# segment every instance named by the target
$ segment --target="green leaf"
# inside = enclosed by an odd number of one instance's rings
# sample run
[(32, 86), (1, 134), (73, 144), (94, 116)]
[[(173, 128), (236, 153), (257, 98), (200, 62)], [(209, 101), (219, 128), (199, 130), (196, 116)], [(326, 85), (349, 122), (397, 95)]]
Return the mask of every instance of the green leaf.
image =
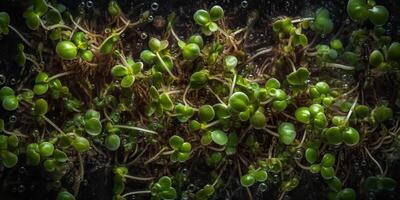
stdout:
[(229, 99), (229, 107), (230, 107), (234, 110), (238, 112), (242, 112), (246, 110), (249, 104), (249, 100), (250, 101), (248, 97), (245, 93), (241, 92), (234, 92)]
[(296, 133), (295, 128), (293, 124), (288, 122), (285, 122), (281, 123), (278, 129), (279, 138), (281, 142), (287, 145), (289, 145), (293, 143), (293, 142), (296, 137)]
[(222, 146), (226, 144), (227, 144), (228, 140), (228, 137), (226, 133), (220, 130), (215, 130), (211, 132), (211, 137), (214, 143), (218, 144)]
[(389, 18), (389, 12), (386, 8), (386, 7), (379, 5), (377, 5), (370, 9), (369, 10), (369, 18), (372, 23), (377, 26), (381, 26), (386, 24)]
[(330, 20), (329, 11), (325, 8), (321, 8), (316, 11), (316, 14), (314, 22), (314, 29), (317, 33), (325, 35), (333, 31), (334, 25), (331, 19)]
[(58, 11), (52, 9), (48, 11), (46, 17), (47, 21), (50, 25), (54, 25), (59, 23), (60, 21), (61, 23), (62, 17)]
[(75, 44), (69, 41), (61, 41), (60, 43), (59, 41), (56, 47), (56, 53), (63, 59), (68, 60), (72, 60), (76, 58), (78, 51), (78, 50)]
[(37, 30), (39, 28), (40, 24), (40, 20), (41, 20), (38, 14), (34, 13), (35, 12), (31, 9), (29, 9), (24, 12), (23, 16), (25, 20), (25, 22), (29, 29), (33, 30)]
[(172, 111), (174, 107), (174, 105), (172, 101), (167, 93), (162, 93), (159, 98), (159, 101), (163, 108), (164, 109), (170, 111)]
[(59, 162), (63, 163), (67, 162), (69, 158), (68, 157), (66, 153), (60, 150), (56, 149), (54, 152), (54, 154), (53, 154), (56, 161)]
[(305, 124), (309, 124), (311, 120), (311, 111), (310, 113), (309, 108), (305, 107), (300, 107), (298, 108), (297, 108), (295, 112), (295, 116), (298, 121), (303, 123)]
[(13, 167), (17, 164), (18, 160), (18, 159), (17, 155), (9, 151), (5, 150), (1, 152), (1, 158), (2, 164), (5, 165), (3, 166), (7, 168), (11, 168)]
[(334, 126), (329, 128), (325, 131), (325, 137), (328, 143), (333, 145), (337, 145), (341, 144), (343, 140), (343, 136), (341, 131), (339, 127)]
[(119, 39), (119, 34), (117, 33), (113, 33), (102, 42), (99, 48), (101, 53), (104, 54), (109, 54), (113, 52), (114, 45)]
[(224, 17), (224, 11), (221, 6), (217, 5), (213, 6), (210, 10), (210, 18), (212, 21), (216, 21)]
[(263, 182), (267, 180), (268, 176), (267, 172), (263, 170), (258, 170), (260, 171), (255, 171), (257, 172), (253, 173), (253, 177), (254, 177), (256, 181), (261, 182)]
[(328, 153), (324, 154), (324, 155), (321, 161), (321, 165), (324, 167), (333, 167), (334, 163), (335, 165), (335, 160), (336, 160), (334, 156), (335, 155), (329, 154), (331, 153)]
[(36, 100), (34, 107), (34, 111), (35, 115), (42, 116), (46, 114), (48, 110), (48, 104), (46, 100), (41, 98), (41, 99)]
[(15, 96), (11, 95), (9, 96), (5, 96), (2, 101), (2, 106), (5, 110), (10, 111), (16, 110), (18, 108), (19, 102), (18, 98)]
[(347, 12), (351, 19), (357, 22), (362, 22), (369, 18), (369, 13), (367, 5), (365, 1), (366, 0), (349, 0), (347, 6)]
[(308, 163), (313, 164), (315, 163), (317, 159), (318, 153), (314, 148), (307, 148), (305, 152), (305, 157), (308, 162)]
[(117, 2), (118, 1), (110, 1), (107, 8), (108, 13), (113, 17), (114, 17), (120, 14), (121, 12), (121, 10)]
[(128, 88), (132, 86), (135, 80), (135, 77), (132, 75), (128, 75), (124, 77), (121, 81), (121, 87), (126, 88)]
[(9, 32), (9, 27), (8, 27), (10, 23), (10, 17), (8, 13), (3, 11), (1, 12), (0, 13), (0, 35), (2, 34), (7, 35)]
[(123, 77), (127, 75), (128, 73), (128, 72), (125, 66), (121, 65), (115, 65), (111, 70), (111, 74), (115, 77)]
[(48, 6), (45, 0), (33, 0), (33, 10), (36, 14), (40, 16), (44, 15), (47, 11), (48, 10)]
[(302, 67), (300, 67), (297, 71), (290, 73), (287, 77), (288, 82), (292, 85), (297, 86), (306, 84), (306, 82), (308, 79), (310, 74), (308, 70), (306, 68)]
[(57, 196), (56, 200), (75, 200), (75, 198), (72, 194), (67, 191), (63, 190), (65, 191), (60, 191), (57, 195)]
[(170, 146), (175, 150), (179, 150), (184, 142), (183, 138), (179, 136), (175, 135), (171, 137), (170, 136), (169, 142)]
[(90, 145), (89, 141), (85, 138), (80, 136), (77, 136), (72, 142), (71, 144), (75, 149), (77, 152), (82, 153), (88, 150), (89, 150), (90, 146)]
[(92, 119), (85, 120), (85, 124), (84, 126), (85, 130), (89, 135), (96, 136), (100, 134), (102, 130), (102, 125), (99, 119), (94, 118), (90, 118)]
[(227, 55), (229, 56), (225, 56), (224, 59), (223, 64), (225, 72), (226, 71), (230, 71), (234, 70), (238, 63), (238, 61), (236, 57), (231, 55)]
[(254, 184), (256, 180), (255, 179), (252, 175), (247, 174), (245, 175), (240, 178), (240, 182), (243, 187), (249, 187), (253, 185)]
[(204, 105), (199, 108), (198, 114), (200, 121), (207, 122), (209, 122), (214, 119), (215, 115), (215, 113), (213, 107), (210, 105)]
[(259, 109), (251, 116), (250, 121), (251, 125), (256, 129), (262, 129), (266, 124), (267, 120), (263, 112), (263, 110), (261, 106), (260, 108), (262, 109)]
[(211, 21), (211, 19), (210, 15), (206, 10), (200, 9), (201, 10), (197, 10), (194, 14), (193, 17), (195, 22), (199, 25), (204, 26)]
[(351, 127), (347, 127), (342, 133), (343, 141), (346, 145), (351, 146), (357, 145), (359, 143), (360, 137), (359, 132), (355, 129)]
[(189, 60), (193, 60), (197, 58), (197, 57), (201, 55), (200, 48), (197, 44), (193, 43), (190, 43), (186, 45), (182, 48), (182, 54), (184, 58), (184, 59)]
[(199, 89), (205, 86), (207, 83), (209, 79), (209, 71), (207, 70), (203, 70), (196, 72), (191, 75), (190, 80), (190, 87), (193, 89)]
[(111, 151), (116, 151), (120, 147), (121, 143), (120, 137), (118, 135), (114, 134), (109, 134), (105, 139), (105, 143), (104, 143), (106, 148)]
[(39, 152), (42, 157), (48, 157), (52, 155), (53, 155), (54, 149), (54, 145), (52, 143), (48, 142), (43, 142), (39, 144)]

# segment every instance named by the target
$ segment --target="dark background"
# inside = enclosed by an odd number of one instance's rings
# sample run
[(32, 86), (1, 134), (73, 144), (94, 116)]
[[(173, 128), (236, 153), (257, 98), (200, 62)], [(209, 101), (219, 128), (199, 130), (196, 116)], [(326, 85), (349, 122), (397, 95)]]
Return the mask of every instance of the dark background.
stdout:
[[(218, 4), (224, 8), (229, 22), (228, 26), (232, 28), (245, 26), (248, 14), (256, 9), (259, 13), (260, 17), (255, 26), (255, 34), (253, 38), (255, 43), (259, 42), (261, 47), (273, 44), (270, 24), (274, 18), (284, 15), (305, 17), (310, 16), (318, 8), (323, 6), (329, 9), (335, 22), (335, 30), (337, 30), (341, 23), (346, 23), (348, 17), (345, 11), (347, 0), (250, 0), (246, 1), (228, 0), (221, 1), (187, 0), (130, 1), (125, 0), (120, 2), (121, 7), (128, 17), (136, 19), (139, 14), (149, 9), (153, 16), (166, 16), (173, 11), (178, 14), (180, 23), (177, 24), (176, 31), (181, 34), (186, 35), (194, 31), (186, 30), (193, 25), (192, 15), (198, 8), (209, 8), (213, 5)], [(37, 168), (29, 168), (20, 166), (9, 170), (0, 169), (0, 200), (17, 199), (54, 199), (55, 191), (50, 191), (45, 181), (50, 181), (50, 177)], [(19, 83), (23, 77), (19, 76), (19, 69), (13, 60), (15, 53), (15, 46), (19, 38), (10, 30), (10, 34), (0, 40), (0, 74), (6, 77), (4, 85), (14, 85)], [(101, 173), (87, 173), (86, 180), (82, 186), (78, 199), (94, 199), (98, 200), (111, 199), (112, 178)], [(304, 175), (298, 188), (291, 192), (289, 199), (325, 199), (327, 190), (325, 184), (317, 177)], [(95, 21), (99, 24), (103, 23), (100, 15), (104, 15), (108, 1), (87, 1), (65, 0), (60, 2), (73, 12), (84, 10), (87, 18)], [(7, 11), (11, 16), (11, 24), (27, 36), (31, 31), (26, 28), (22, 16), (23, 11), (30, 5), (30, 1), (22, 0), (0, 0), (0, 11)], [(390, 12), (390, 20), (386, 27), (387, 33), (396, 41), (400, 41), (400, 0), (377, 1), (378, 4), (386, 5)], [(161, 33), (149, 25), (137, 28), (138, 34), (145, 32), (149, 35)], [(388, 173), (399, 181), (399, 172), (400, 164), (398, 164)], [(272, 199), (271, 193), (267, 191), (263, 193), (258, 192), (255, 199)], [(379, 199), (400, 199), (393, 194), (386, 194), (385, 196), (375, 198)], [(7, 119), (14, 113), (0, 113), (1, 118)], [(130, 42), (140, 50), (142, 44), (136, 44), (137, 40)], [(160, 6), (157, 10), (150, 10), (155, 2)], [(262, 40), (257, 40), (260, 35), (262, 33)], [(357, 177), (351, 178), (359, 181)], [(1, 180), (14, 180), (5, 182)], [(18, 163), (23, 163), (23, 159)]]

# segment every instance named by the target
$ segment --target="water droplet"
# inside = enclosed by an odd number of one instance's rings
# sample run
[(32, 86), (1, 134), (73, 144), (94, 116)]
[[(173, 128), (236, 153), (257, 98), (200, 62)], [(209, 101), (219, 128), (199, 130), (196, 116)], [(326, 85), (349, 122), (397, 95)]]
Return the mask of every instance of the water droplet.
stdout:
[(260, 190), (262, 192), (266, 191), (268, 187), (267, 184), (263, 183), (261, 183), (260, 185), (259, 183), (258, 190)]
[(299, 160), (302, 159), (303, 155), (303, 152), (301, 148), (299, 148), (298, 150), (297, 148), (295, 155), (295, 159)]
[(6, 80), (6, 79), (5, 75), (1, 74), (0, 75), (0, 85), (1, 85), (5, 84)]
[(146, 32), (142, 32), (140, 36), (142, 40), (145, 40), (148, 36)]
[(188, 169), (187, 168), (183, 168), (182, 171), (183, 174), (186, 175), (188, 174)]
[(366, 160), (362, 160), (361, 163), (361, 164), (362, 167), (366, 167), (367, 165), (367, 161)]
[(153, 2), (150, 7), (152, 7), (150, 8), (154, 11), (157, 11), (159, 8), (159, 4), (157, 2)]
[(17, 119), (16, 115), (11, 115), (9, 118), (9, 122), (11, 123), (15, 123), (17, 120)]
[(27, 171), (26, 168), (22, 167), (21, 166), (18, 170), (18, 171), (20, 175), (24, 175)]
[(247, 8), (248, 4), (248, 2), (246, 1), (242, 1), (240, 5), (242, 8)]
[(16, 79), (15, 78), (11, 78), (10, 81), (10, 85), (15, 85), (16, 83)]
[(152, 22), (154, 17), (151, 15), (149, 16), (148, 16), (147, 20), (149, 21), (147, 22)]
[(92, 1), (87, 1), (86, 4), (87, 9), (88, 8), (92, 8), (94, 6), (94, 2)]
[(17, 189), (18, 193), (24, 193), (25, 191), (25, 186), (23, 185), (19, 185)]

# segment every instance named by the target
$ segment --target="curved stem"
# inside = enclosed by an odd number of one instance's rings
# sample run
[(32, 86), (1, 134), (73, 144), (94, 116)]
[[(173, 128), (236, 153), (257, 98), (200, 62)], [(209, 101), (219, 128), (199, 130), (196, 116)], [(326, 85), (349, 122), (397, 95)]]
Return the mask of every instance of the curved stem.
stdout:
[(222, 175), (225, 170), (227, 163), (225, 162), (223, 167), (215, 180), (212, 185), (212, 187), (216, 187), (215, 186)]
[(75, 73), (71, 71), (66, 71), (68, 72), (65, 72), (54, 75), (47, 79), (48, 83), (49, 82), (52, 80), (65, 76)]
[(56, 130), (65, 135), (65, 132), (60, 128), (53, 122), (44, 115), (40, 116), (48, 123), (56, 129)]
[(129, 179), (141, 181), (150, 181), (156, 178), (154, 177), (140, 177), (128, 175), (124, 175), (124, 177)]
[(234, 74), (233, 80), (231, 85), (230, 90), (229, 96), (231, 96), (233, 93), (236, 81), (237, 77), (237, 73), (235, 71)]
[(271, 53), (273, 49), (271, 46), (270, 48), (266, 48), (259, 51), (247, 60), (246, 63), (248, 63), (260, 56), (266, 54)]
[(216, 93), (207, 85), (206, 88), (216, 97), (218, 101), (224, 105), (226, 105)]
[(33, 48), (33, 46), (20, 32), (12, 26), (10, 25), (7, 26), (16, 33), (25, 44), (32, 48)]
[(302, 18), (291, 20), (292, 24), (299, 23), (306, 21), (312, 21), (315, 19), (311, 17), (307, 17), (309, 18)]
[(87, 34), (94, 37), (101, 37), (103, 36), (98, 34), (92, 33), (89, 31), (88, 31), (82, 27), (74, 21), (72, 15), (70, 15), (70, 19), (71, 21), (78, 29)]
[(39, 20), (42, 27), (44, 29), (49, 31), (56, 28), (64, 28), (70, 30), (72, 30), (72, 28), (63, 24), (57, 24), (49, 26), (46, 26), (43, 22), (42, 20)]
[(121, 196), (124, 197), (125, 197), (138, 194), (148, 194), (152, 192), (149, 190), (143, 190), (139, 191), (135, 191), (127, 193)]
[(214, 121), (208, 124), (203, 127), (202, 128), (202, 129), (206, 129), (211, 127), (220, 123), (220, 122), (221, 121), (217, 120), (215, 121)]
[(155, 134), (159, 134), (157, 132), (150, 130), (138, 127), (131, 126), (125, 125), (113, 125), (113, 127), (118, 128), (124, 129), (135, 130), (139, 131), (144, 132)]
[(307, 132), (307, 130), (305, 130), (301, 141), (297, 147), (295, 148), (299, 148), (302, 147), (303, 144), (306, 138)]
[(264, 130), (270, 134), (276, 137), (279, 137), (279, 134), (265, 127), (262, 129)]
[(152, 162), (158, 158), (164, 151), (168, 149), (167, 147), (163, 147), (159, 152), (152, 157), (146, 161), (145, 160), (144, 165), (146, 165)]
[(299, 160), (295, 159), (296, 164), (301, 168), (305, 170), (309, 170), (309, 167), (305, 166), (302, 164), (301, 164)]
[(359, 98), (358, 94), (357, 96), (354, 101), (354, 102), (351, 107), (347, 115), (345, 120), (345, 124), (348, 124), (348, 122), (351, 116), (352, 112), (353, 112), (358, 100), (358, 96)]
[(334, 63), (325, 63), (324, 67), (325, 65), (325, 67), (336, 68), (346, 70), (351, 70), (349, 71), (356, 69), (352, 66), (350, 66)]
[(379, 169), (382, 176), (384, 176), (384, 172), (381, 166), (377, 160), (372, 156), (368, 149), (369, 148), (364, 147), (365, 150), (368, 155), (371, 159), (377, 166)]
[(159, 53), (157, 52), (155, 53), (160, 62), (162, 66), (168, 73), (173, 79), (178, 79), (170, 70), (162, 59)]

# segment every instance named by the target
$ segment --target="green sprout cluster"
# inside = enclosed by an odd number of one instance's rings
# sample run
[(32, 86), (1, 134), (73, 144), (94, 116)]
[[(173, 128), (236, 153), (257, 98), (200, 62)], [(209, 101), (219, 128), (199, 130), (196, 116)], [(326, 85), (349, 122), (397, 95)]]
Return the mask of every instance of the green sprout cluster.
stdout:
[[(135, 22), (126, 16), (117, 1), (110, 1), (107, 8), (106, 24), (93, 27), (85, 21), (85, 13), (75, 16), (62, 4), (52, 4), (44, 0), (34, 0), (23, 14), (26, 25), (35, 35), (22, 34), (12, 26), (12, 19), (7, 12), (0, 12), (0, 34), (4, 40), (11, 31), (15, 32), (23, 42), (16, 44), (15, 63), (24, 75), (15, 87), (3, 85), (0, 90), (1, 109), (5, 113), (17, 113), (20, 122), (12, 123), (6, 118), (0, 119), (0, 164), (6, 168), (28, 165), (38, 166), (58, 182), (73, 174), (73, 186), (55, 184), (48, 188), (58, 192), (56, 200), (72, 200), (79, 196), (81, 183), (87, 175), (86, 163), (92, 158), (109, 157), (106, 163), (100, 163), (98, 167), (111, 168), (113, 173), (113, 200), (125, 200), (134, 195), (155, 199), (215, 199), (238, 188), (251, 199), (256, 187), (265, 187), (274, 196), (281, 199), (299, 186), (305, 177), (315, 173), (328, 189), (327, 199), (338, 200), (360, 199), (359, 184), (367, 192), (392, 191), (398, 186), (382, 166), (383, 160), (400, 156), (400, 128), (398, 112), (400, 99), (400, 44), (385, 34), (385, 25), (389, 19), (389, 10), (371, 0), (348, 0), (347, 13), (353, 21), (339, 30), (327, 8), (319, 8), (308, 18), (277, 16), (266, 29), (271, 29), (275, 40), (273, 45), (248, 53), (245, 43), (254, 23), (248, 23), (246, 27), (237, 30), (226, 27), (226, 14), (221, 6), (215, 5), (208, 10), (200, 9), (193, 14), (194, 26), (184, 41), (173, 28), (180, 19), (174, 12), (166, 18), (167, 27), (162, 35), (151, 35), (144, 48), (136, 51), (126, 49), (128, 42), (123, 35), (135, 34), (136, 26), (144, 26), (150, 21), (149, 12), (143, 12)], [(392, 78), (388, 84), (397, 85), (396, 102), (377, 97), (384, 95), (375, 86), (387, 80)], [(350, 182), (354, 157), (363, 157), (370, 171)], [(343, 74), (354, 77), (351, 82), (327, 74)], [(141, 190), (132, 189), (131, 182), (139, 182)], [(347, 36), (341, 36), (343, 29), (350, 31)], [(366, 51), (363, 44), (367, 42), (369, 47)], [(390, 163), (386, 161), (386, 169), (390, 169)], [(189, 184), (196, 188), (187, 189)]]

